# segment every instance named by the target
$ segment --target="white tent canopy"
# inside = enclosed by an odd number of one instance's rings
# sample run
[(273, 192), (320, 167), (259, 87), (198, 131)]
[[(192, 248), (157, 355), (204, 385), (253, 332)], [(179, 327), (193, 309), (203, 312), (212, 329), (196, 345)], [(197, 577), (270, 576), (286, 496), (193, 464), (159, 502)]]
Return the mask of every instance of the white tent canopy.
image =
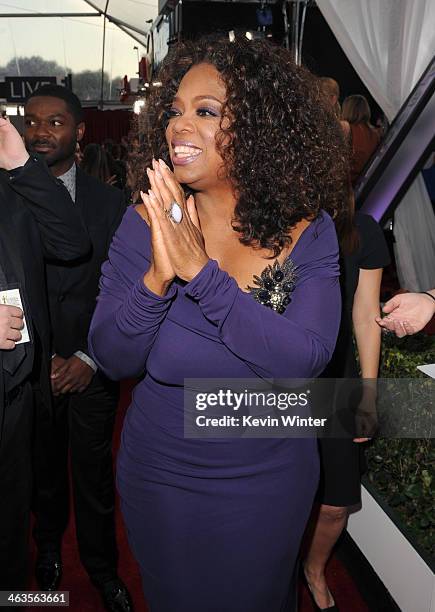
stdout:
[(107, 19), (116, 25), (142, 45), (146, 45), (146, 25), (149, 20), (153, 20), (157, 13), (157, 0), (68, 0), (47, 2), (43, 0), (12, 0), (12, 2), (0, 2), (0, 18), (56, 17), (84, 17), (88, 18), (106, 15)]
[[(157, 0), (0, 0), (0, 81), (7, 76), (55, 76), (59, 79), (71, 72), (73, 76), (73, 88), (79, 87), (80, 92), (89, 91), (82, 99), (100, 99), (100, 94), (96, 92), (96, 73), (105, 72), (105, 98), (116, 97), (115, 93), (124, 74), (131, 78), (137, 76), (138, 60), (146, 51), (146, 37), (152, 21), (157, 15)], [(92, 78), (92, 86), (87, 84)]]
[(86, 5), (103, 14), (105, 13), (108, 19), (143, 45), (146, 45), (146, 21), (153, 20), (157, 12), (157, 2), (150, 0), (83, 0)]

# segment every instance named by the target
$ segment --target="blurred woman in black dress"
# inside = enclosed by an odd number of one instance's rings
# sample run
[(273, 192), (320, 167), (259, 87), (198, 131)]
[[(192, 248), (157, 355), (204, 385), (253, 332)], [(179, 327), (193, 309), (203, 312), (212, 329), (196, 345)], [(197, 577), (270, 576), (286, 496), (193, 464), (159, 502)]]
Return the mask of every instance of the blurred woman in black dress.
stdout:
[[(378, 375), (381, 340), (381, 329), (375, 321), (380, 312), (380, 288), (383, 268), (390, 262), (388, 248), (380, 226), (371, 216), (358, 212), (354, 213), (353, 197), (349, 196), (350, 209), (347, 223), (337, 226), (341, 255), (341, 266), (342, 317), (338, 339), (332, 359), (322, 376), (326, 378), (351, 378), (359, 376), (353, 340), (354, 335), (358, 352), (362, 378), (367, 380), (358, 410), (374, 406), (376, 391), (371, 383)], [(321, 479), (312, 521), (307, 554), (304, 560), (305, 577), (317, 609), (333, 611), (338, 610), (326, 583), (325, 568), (333, 548), (346, 525), (350, 507), (361, 503), (360, 478), (363, 468), (362, 450), (360, 444), (368, 438), (346, 438), (336, 439), (326, 437), (319, 440), (321, 464)]]

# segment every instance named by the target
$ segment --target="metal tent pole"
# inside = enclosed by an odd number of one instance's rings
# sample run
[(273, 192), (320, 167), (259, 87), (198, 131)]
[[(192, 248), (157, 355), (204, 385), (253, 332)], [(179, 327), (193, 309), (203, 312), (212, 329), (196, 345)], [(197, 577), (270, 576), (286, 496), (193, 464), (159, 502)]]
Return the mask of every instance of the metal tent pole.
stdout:
[(282, 5), (282, 9), (284, 25), (284, 38), (286, 50), (287, 49), (291, 48), (290, 47), (289, 26), (287, 10), (287, 0), (284, 0), (283, 4)]
[(285, 31), (286, 37), (285, 36), (286, 47), (290, 49), (294, 60), (297, 65), (301, 65), (302, 59), (302, 49), (306, 12), (307, 7), (309, 0), (289, 0), (291, 16), (290, 24), (288, 23), (287, 8), (287, 1), (283, 5), (283, 10)]
[(101, 80), (100, 103), (100, 107), (103, 111), (104, 101), (104, 74), (105, 52), (105, 46), (106, 28), (106, 24), (107, 20), (106, 16), (109, 3), (109, 0), (106, 0), (106, 3), (104, 12), (103, 35), (102, 61), (101, 72)]
[(291, 46), (291, 50), (295, 63), (298, 64), (298, 50), (299, 28), (299, 2), (293, 2), (292, 11), (292, 20), (291, 27), (292, 37)]

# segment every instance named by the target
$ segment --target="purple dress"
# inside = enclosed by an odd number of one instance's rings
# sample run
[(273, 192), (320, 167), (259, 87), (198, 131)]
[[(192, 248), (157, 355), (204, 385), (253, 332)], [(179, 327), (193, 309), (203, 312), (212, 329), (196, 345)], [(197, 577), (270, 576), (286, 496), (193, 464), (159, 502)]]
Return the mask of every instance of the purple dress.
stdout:
[(291, 303), (282, 315), (258, 303), (212, 260), (189, 283), (175, 282), (163, 298), (146, 289), (142, 279), (150, 263), (150, 229), (132, 206), (127, 210), (102, 269), (101, 290), (90, 331), (91, 354), (104, 373), (115, 380), (145, 374), (136, 387), (124, 424), (117, 466), (117, 482), (130, 545), (140, 566), (145, 596), (152, 612), (279, 612), (293, 610), (291, 578), (318, 481), (317, 441), (313, 439), (184, 439), (183, 434), (183, 379), (188, 378), (274, 378), (318, 376), (333, 352), (340, 320), (340, 298), (337, 238), (332, 220), (323, 212), (305, 230), (290, 255), (297, 268), (297, 280)]

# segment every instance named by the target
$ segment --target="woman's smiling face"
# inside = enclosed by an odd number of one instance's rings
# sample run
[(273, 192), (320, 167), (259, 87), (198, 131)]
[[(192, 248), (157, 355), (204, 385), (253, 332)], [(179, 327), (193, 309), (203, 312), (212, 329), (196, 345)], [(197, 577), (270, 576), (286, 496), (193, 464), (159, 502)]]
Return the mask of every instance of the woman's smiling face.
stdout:
[(226, 89), (216, 68), (209, 64), (203, 63), (194, 66), (187, 72), (181, 81), (177, 92), (169, 111), (169, 120), (166, 132), (166, 138), (176, 179), (181, 183), (186, 184), (196, 190), (202, 191), (222, 182), (219, 171), (222, 167), (223, 161), (216, 148), (216, 135), (220, 128), (222, 107), (226, 98)]

